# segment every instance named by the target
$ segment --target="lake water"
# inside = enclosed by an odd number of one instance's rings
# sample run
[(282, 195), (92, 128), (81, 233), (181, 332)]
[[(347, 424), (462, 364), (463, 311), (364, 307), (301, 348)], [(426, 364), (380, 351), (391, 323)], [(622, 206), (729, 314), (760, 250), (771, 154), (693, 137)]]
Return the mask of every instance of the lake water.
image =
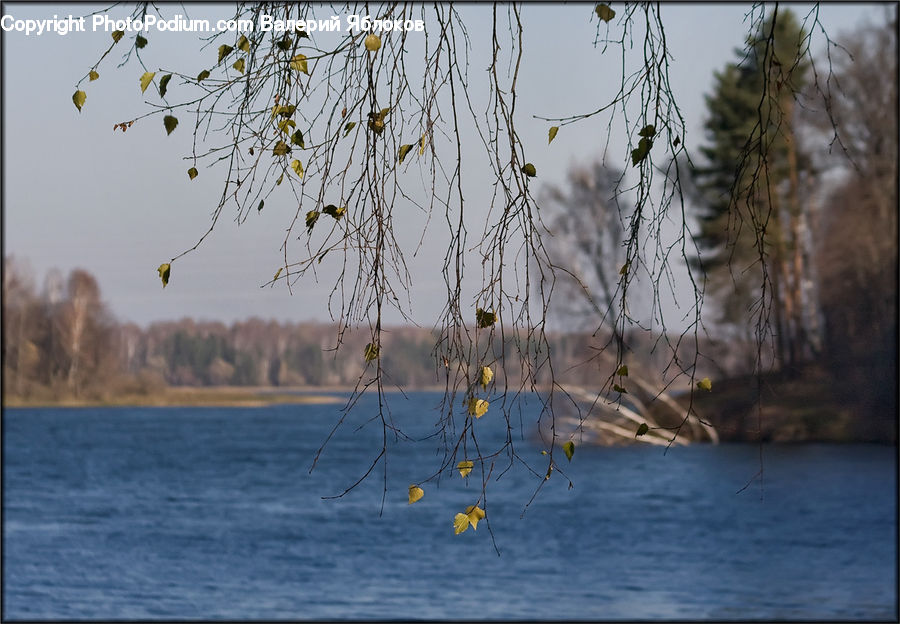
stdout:
[[(374, 397), (364, 397), (310, 474), (311, 460), (340, 413), (334, 404), (233, 408), (7, 409), (3, 418), (3, 619), (813, 619), (897, 619), (897, 456), (895, 447), (856, 445), (764, 446), (764, 485), (736, 493), (760, 469), (757, 445), (674, 447), (665, 456), (659, 447), (577, 448), (571, 464), (558, 454), (573, 485), (556, 472), (521, 518), (522, 511), (540, 481), (517, 464), (494, 483), (506, 462), (496, 464), (485, 506), (500, 557), (484, 522), (460, 535), (453, 534), (453, 515), (477, 500), (481, 481), (477, 465), (467, 483), (459, 477), (424, 484), (425, 498), (408, 506), (407, 485), (424, 480), (439, 460), (437, 439), (416, 443), (389, 441), (386, 502), (380, 516), (384, 474), (380, 464), (364, 483), (342, 498), (327, 501), (364, 474), (380, 447), (382, 432), (379, 421), (353, 431), (373, 414)], [(436, 394), (391, 397), (392, 418), (423, 436), (435, 421)], [(505, 437), (506, 429), (494, 407), (477, 424), (483, 452)], [(515, 450), (541, 474), (547, 470), (540, 444), (514, 430)], [(538, 414), (525, 408), (520, 422), (530, 432)]]

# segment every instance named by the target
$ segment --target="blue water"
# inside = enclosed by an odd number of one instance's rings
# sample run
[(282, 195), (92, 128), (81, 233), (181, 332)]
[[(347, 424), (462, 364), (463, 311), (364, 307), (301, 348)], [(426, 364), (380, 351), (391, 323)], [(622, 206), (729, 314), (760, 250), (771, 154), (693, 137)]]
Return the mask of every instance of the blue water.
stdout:
[[(309, 474), (312, 457), (339, 415), (336, 405), (204, 408), (7, 409), (3, 417), (3, 619), (676, 619), (897, 619), (897, 469), (895, 448), (857, 445), (766, 446), (763, 450), (764, 490), (755, 485), (735, 494), (759, 470), (759, 447), (750, 445), (676, 447), (664, 455), (659, 447), (577, 448), (571, 465), (560, 455), (567, 478), (556, 472), (521, 518), (522, 511), (540, 481), (516, 463), (495, 483), (507, 460), (496, 462), (484, 506), (501, 556), (497, 555), (486, 523), (454, 536), (452, 517), (479, 497), (481, 478), (477, 464), (467, 484), (459, 477), (424, 484), (425, 498), (408, 506), (407, 486), (425, 480), (440, 460), (438, 439), (415, 443), (389, 441), (387, 497), (380, 517), (384, 475), (381, 463), (364, 483), (340, 499), (322, 500), (340, 493), (366, 471), (380, 448), (382, 430), (377, 420), (356, 431), (374, 412), (373, 398), (365, 397)], [(435, 421), (436, 394), (391, 397), (392, 416), (414, 435), (424, 435)], [(507, 435), (494, 406), (478, 423), (482, 451), (493, 450)], [(541, 474), (546, 471), (540, 445), (520, 433), (516, 417), (512, 434), (517, 454)], [(520, 422), (530, 432), (538, 414), (525, 409)]]

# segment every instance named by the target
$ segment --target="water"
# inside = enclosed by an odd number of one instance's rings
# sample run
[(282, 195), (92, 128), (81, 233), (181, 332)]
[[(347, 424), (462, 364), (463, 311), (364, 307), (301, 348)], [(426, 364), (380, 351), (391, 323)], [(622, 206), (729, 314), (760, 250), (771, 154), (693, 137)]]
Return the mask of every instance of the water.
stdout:
[[(897, 619), (897, 469), (895, 448), (857, 445), (765, 446), (765, 489), (754, 486), (735, 494), (759, 470), (758, 447), (751, 445), (696, 446), (663, 452), (658, 447), (578, 448), (570, 465), (560, 453), (568, 480), (556, 472), (521, 519), (522, 510), (539, 482), (518, 464), (489, 487), (486, 509), (501, 557), (497, 557), (486, 522), (458, 536), (452, 530), (452, 516), (477, 500), (481, 480), (477, 464), (467, 487), (461, 478), (424, 483), (425, 498), (408, 506), (407, 485), (424, 480), (435, 466), (437, 442), (389, 443), (387, 497), (379, 518), (384, 480), (380, 464), (357, 489), (334, 501), (320, 497), (339, 494), (367, 470), (380, 446), (382, 431), (378, 421), (354, 432), (372, 413), (375, 404), (367, 396), (357, 407), (350, 426), (333, 439), (312, 474), (307, 469), (338, 414), (335, 405), (208, 408), (10, 409), (3, 413), (3, 619), (782, 619)], [(430, 430), (438, 395), (415, 394), (390, 400), (394, 419), (419, 436)], [(478, 423), (483, 451), (506, 436), (494, 406)], [(538, 472), (547, 471), (538, 443), (515, 433), (515, 451)], [(530, 431), (537, 414), (526, 409), (521, 420)]]

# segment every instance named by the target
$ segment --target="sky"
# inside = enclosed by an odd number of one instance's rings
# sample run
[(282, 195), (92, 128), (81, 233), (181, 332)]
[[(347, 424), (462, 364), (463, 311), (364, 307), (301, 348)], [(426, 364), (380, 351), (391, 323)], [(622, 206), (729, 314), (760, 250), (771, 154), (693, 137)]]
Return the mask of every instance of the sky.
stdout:
[[(333, 283), (327, 270), (290, 294), (285, 287), (260, 288), (283, 262), (281, 246), (290, 211), (264, 210), (238, 226), (227, 211), (203, 246), (177, 261), (169, 285), (163, 290), (156, 267), (193, 245), (206, 230), (221, 189), (221, 180), (212, 169), (192, 181), (185, 175), (191, 137), (187, 121), (168, 138), (157, 121), (136, 125), (126, 133), (112, 131), (113, 124), (134, 118), (147, 110), (137, 82), (142, 70), (133, 64), (115, 70), (116, 58), (101, 67), (101, 78), (84, 88), (89, 96), (80, 114), (71, 103), (76, 84), (110, 43), (110, 33), (90, 29), (83, 33), (29, 35), (14, 31), (2, 33), (3, 135), (3, 253), (28, 262), (39, 285), (48, 269), (85, 268), (97, 277), (104, 299), (118, 320), (143, 324), (186, 317), (231, 322), (254, 316), (282, 321), (329, 320), (327, 298)], [(518, 93), (518, 125), (523, 144), (531, 146), (539, 173), (533, 190), (536, 197), (542, 185), (563, 185), (569, 167), (601, 158), (607, 138), (606, 119), (563, 127), (549, 151), (546, 144), (548, 123), (533, 117), (560, 117), (591, 110), (612, 94), (609, 78), (619, 60), (594, 47), (596, 23), (591, 4), (560, 5), (526, 4), (522, 10), (526, 44)], [(691, 151), (703, 141), (704, 95), (710, 92), (714, 72), (733, 59), (746, 34), (749, 4), (677, 4), (663, 4), (673, 88), (688, 125), (684, 142)], [(412, 317), (422, 326), (433, 326), (446, 300), (439, 268), (448, 243), (441, 229), (431, 224), (416, 255), (426, 217), (413, 211), (398, 222), (398, 239), (410, 255)], [(194, 67), (201, 52), (196, 33), (150, 33), (147, 60), (162, 67)], [(472, 41), (471, 72), (473, 93), (483, 93), (485, 59), (479, 56), (490, 36), (490, 7), (460, 6)], [(880, 5), (822, 4), (819, 17), (832, 38), (883, 15)], [(3, 3), (2, 13), (19, 19), (88, 14), (107, 5)], [(489, 202), (492, 182), (488, 169), (467, 158), (465, 197), (477, 219), (479, 201)], [(609, 138), (609, 163), (619, 164), (628, 158), (624, 134), (617, 128)], [(228, 18), (234, 11), (227, 5), (186, 6), (190, 15)], [(824, 38), (819, 33), (813, 39), (813, 50), (823, 50)], [(801, 18), (810, 5), (790, 5)], [(400, 322), (400, 315), (388, 313), (386, 322)], [(473, 295), (478, 285), (475, 278), (466, 292)], [(470, 262), (473, 277), (480, 278), (479, 268)], [(162, 5), (172, 14), (182, 5)]]

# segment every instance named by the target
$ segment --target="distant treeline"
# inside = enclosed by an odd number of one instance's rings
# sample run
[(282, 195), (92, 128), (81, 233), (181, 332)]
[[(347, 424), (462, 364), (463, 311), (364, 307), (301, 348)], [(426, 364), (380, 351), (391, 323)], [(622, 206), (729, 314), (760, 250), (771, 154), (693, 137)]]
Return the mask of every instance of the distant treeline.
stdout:
[[(108, 311), (95, 278), (89, 272), (75, 268), (66, 278), (54, 270), (46, 276), (42, 290), (37, 289), (27, 267), (12, 258), (4, 259), (3, 340), (4, 396), (23, 399), (100, 398), (151, 393), (167, 386), (234, 386), (355, 387), (367, 365), (363, 353), (371, 335), (362, 330), (343, 332), (338, 350), (338, 325), (323, 323), (281, 323), (254, 318), (229, 325), (219, 322), (200, 322), (190, 319), (154, 323), (145, 328), (117, 321)], [(388, 328), (382, 336), (381, 364), (386, 384), (407, 389), (442, 387), (446, 382), (445, 363), (437, 361), (433, 352), (439, 336), (428, 329), (405, 326)], [(614, 362), (597, 356), (604, 340), (589, 335), (565, 334), (550, 338), (556, 380), (599, 388), (613, 371)], [(672, 355), (663, 349), (652, 351), (653, 339), (639, 334), (628, 339), (634, 359), (629, 363), (634, 371), (643, 369), (649, 378), (658, 377)], [(522, 375), (518, 349), (540, 349), (540, 345), (523, 337), (508, 336), (505, 348), (498, 340), (493, 352), (507, 354), (503, 366), (495, 366), (498, 382), (509, 374), (517, 384)], [(734, 350), (709, 348), (720, 353), (713, 376), (741, 369), (746, 363), (734, 358)], [(551, 383), (550, 367), (537, 373), (540, 383)]]

